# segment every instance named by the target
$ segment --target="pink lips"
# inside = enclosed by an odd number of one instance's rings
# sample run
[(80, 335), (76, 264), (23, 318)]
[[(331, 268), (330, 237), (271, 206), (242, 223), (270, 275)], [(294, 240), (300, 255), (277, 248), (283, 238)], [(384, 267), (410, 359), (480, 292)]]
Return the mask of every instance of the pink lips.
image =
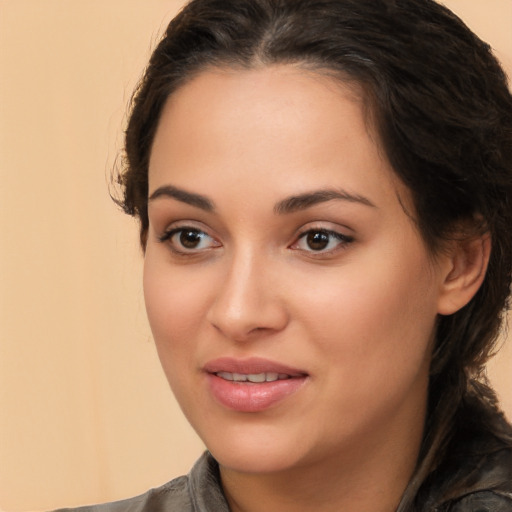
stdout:
[(230, 409), (241, 412), (259, 412), (268, 408), (299, 390), (306, 381), (308, 376), (306, 372), (274, 362), (259, 358), (240, 360), (229, 358), (221, 358), (208, 362), (204, 367), (211, 393), (217, 402)]

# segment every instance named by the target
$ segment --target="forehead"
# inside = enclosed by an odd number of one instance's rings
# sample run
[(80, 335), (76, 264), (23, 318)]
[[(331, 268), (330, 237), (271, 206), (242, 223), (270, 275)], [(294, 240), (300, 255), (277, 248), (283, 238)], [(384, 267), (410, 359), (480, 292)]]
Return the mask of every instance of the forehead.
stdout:
[[(367, 118), (362, 90), (356, 84), (348, 84), (325, 74), (297, 67), (280, 65), (251, 70), (215, 69), (202, 72), (174, 93), (164, 107), (153, 145), (150, 161), (150, 190), (169, 181), (178, 186), (210, 188), (220, 182), (234, 179), (247, 181), (249, 186), (266, 178), (267, 189), (278, 190), (283, 184), (278, 180), (292, 180), (297, 187), (308, 188), (328, 185), (333, 178), (343, 178), (349, 188), (364, 184), (377, 189), (384, 189), (395, 196), (397, 180), (379, 145)], [(339, 174), (326, 172), (338, 169)]]
[[(157, 133), (179, 130), (182, 137), (191, 140), (204, 136), (209, 129), (211, 136), (227, 134), (227, 129), (236, 126), (240, 131), (240, 135), (254, 135), (245, 139), (246, 144), (257, 142), (255, 135), (262, 134), (262, 127), (268, 136), (273, 132), (282, 140), (287, 135), (297, 138), (305, 131), (328, 123), (334, 129), (334, 117), (324, 115), (335, 106), (344, 105), (344, 115), (351, 115), (352, 131), (360, 130), (376, 141), (372, 128), (367, 120), (362, 88), (354, 83), (345, 83), (327, 74), (304, 69), (295, 65), (275, 65), (254, 69), (213, 68), (202, 72), (183, 85), (170, 96), (164, 106)], [(343, 132), (338, 129), (338, 136)], [(234, 142), (233, 133), (230, 138)]]

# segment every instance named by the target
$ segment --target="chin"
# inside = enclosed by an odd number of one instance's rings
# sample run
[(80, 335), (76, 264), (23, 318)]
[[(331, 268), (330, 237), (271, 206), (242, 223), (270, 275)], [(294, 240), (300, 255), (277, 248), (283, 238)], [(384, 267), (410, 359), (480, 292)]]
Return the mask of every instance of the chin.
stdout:
[(289, 436), (278, 436), (274, 433), (263, 433), (261, 427), (257, 430), (250, 429), (241, 435), (241, 433), (226, 432), (224, 436), (208, 436), (208, 440), (202, 437), (208, 449), (221, 466), (237, 472), (248, 473), (273, 473), (287, 470), (299, 464), (304, 455), (300, 450), (296, 443), (292, 442)]
[(210, 450), (213, 456), (218, 462), (220, 466), (239, 473), (263, 474), (278, 473), (288, 470), (298, 465), (299, 459), (296, 455), (292, 457), (288, 454), (281, 453), (270, 450), (261, 449), (253, 450), (248, 450), (246, 446), (243, 451), (239, 451), (235, 448), (227, 449), (221, 449), (219, 452)]

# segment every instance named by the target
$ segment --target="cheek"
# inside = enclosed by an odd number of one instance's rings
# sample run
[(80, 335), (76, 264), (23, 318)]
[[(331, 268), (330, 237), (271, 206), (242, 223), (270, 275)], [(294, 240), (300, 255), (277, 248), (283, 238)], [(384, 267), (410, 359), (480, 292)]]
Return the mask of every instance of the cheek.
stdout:
[(164, 352), (178, 352), (183, 346), (193, 338), (194, 331), (199, 329), (203, 316), (205, 291), (201, 285), (201, 280), (195, 279), (191, 280), (190, 275), (186, 272), (182, 272), (170, 269), (165, 263), (160, 261), (148, 252), (145, 257), (143, 280), (144, 295), (147, 314), (155, 342), (161, 358)]
[(430, 341), (435, 323), (435, 314), (432, 307), (429, 293), (421, 294), (413, 283), (394, 279), (392, 288), (387, 279), (383, 280), (381, 273), (374, 269), (358, 276), (354, 272), (351, 276), (337, 282), (331, 280), (331, 292), (325, 295), (325, 300), (310, 302), (309, 307), (304, 304), (304, 311), (310, 327), (310, 335), (315, 341), (315, 356), (311, 360), (325, 362), (317, 373), (334, 400), (328, 405), (333, 424), (344, 425), (349, 429), (359, 429), (363, 424), (376, 426), (398, 412), (410, 396), (415, 396), (414, 402), (420, 409), (428, 380), (428, 373), (430, 357)]
[(392, 257), (386, 260), (367, 262), (350, 266), (315, 281), (315, 285), (302, 300), (302, 316), (317, 342), (317, 349), (332, 357), (337, 359), (337, 368), (351, 374), (358, 381), (368, 379), (368, 373), (376, 375), (394, 371), (413, 372), (418, 370), (428, 356), (429, 344), (434, 330), (436, 315), (435, 292), (428, 266), (422, 264), (423, 258), (413, 259), (417, 264), (405, 265), (402, 258)]
[(191, 383), (197, 372), (197, 362), (194, 357), (197, 346), (198, 335), (204, 315), (203, 299), (204, 295), (199, 280), (191, 280), (187, 272), (181, 272), (178, 268), (171, 269), (169, 265), (155, 257), (148, 251), (145, 258), (143, 280), (145, 301), (147, 314), (160, 362), (170, 386), (185, 414), (189, 418), (188, 409), (201, 398), (196, 396)]

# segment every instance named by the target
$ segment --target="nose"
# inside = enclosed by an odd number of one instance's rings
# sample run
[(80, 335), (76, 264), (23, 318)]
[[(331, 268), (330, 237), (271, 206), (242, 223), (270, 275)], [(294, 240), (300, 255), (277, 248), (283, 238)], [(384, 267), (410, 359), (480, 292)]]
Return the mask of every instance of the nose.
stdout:
[(226, 261), (226, 271), (218, 276), (218, 288), (207, 315), (209, 322), (225, 336), (235, 341), (246, 341), (254, 338), (257, 334), (261, 335), (278, 332), (288, 324), (288, 315), (283, 295), (280, 291), (276, 270), (269, 261), (262, 259), (258, 260), (254, 255), (245, 253), (233, 258), (228, 265)]

